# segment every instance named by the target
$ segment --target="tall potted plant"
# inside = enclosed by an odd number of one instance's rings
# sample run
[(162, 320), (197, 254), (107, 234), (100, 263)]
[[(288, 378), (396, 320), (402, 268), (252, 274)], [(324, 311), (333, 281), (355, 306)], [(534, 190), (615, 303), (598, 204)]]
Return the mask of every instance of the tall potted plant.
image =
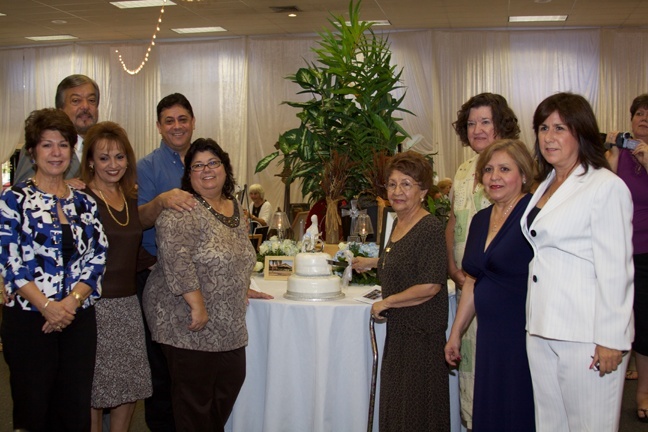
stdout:
[(278, 137), (278, 150), (268, 155), (258, 162), (256, 172), (264, 170), (272, 161), (281, 156), (280, 162), (291, 168), (289, 181), (302, 180), (302, 194), (315, 202), (325, 197), (326, 168), (334, 152), (354, 163), (355, 168), (346, 176), (345, 183), (340, 189), (340, 196), (348, 200), (373, 188), (365, 173), (371, 168), (376, 153), (393, 154), (401, 143), (408, 135), (398, 123), (401, 119), (395, 116), (399, 112), (410, 112), (400, 107), (404, 97), (396, 98), (390, 93), (400, 87), (399, 82), (402, 71), (391, 65), (391, 55), (387, 38), (374, 34), (371, 23), (360, 21), (359, 16), (361, 0), (356, 3), (351, 0), (349, 7), (349, 20), (334, 16), (329, 20), (334, 29), (319, 32), (322, 39), (313, 50), (317, 55), (317, 59), (286, 78), (302, 87), (299, 94), (308, 93), (313, 97), (305, 102), (282, 102), (300, 110), (297, 115), (301, 122), (300, 127), (286, 131)]

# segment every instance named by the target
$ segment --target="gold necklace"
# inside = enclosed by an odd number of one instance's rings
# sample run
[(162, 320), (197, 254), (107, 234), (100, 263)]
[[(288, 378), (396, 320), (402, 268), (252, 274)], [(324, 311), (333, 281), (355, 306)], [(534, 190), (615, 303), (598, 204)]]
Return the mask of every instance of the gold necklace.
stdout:
[(113, 214), (111, 210), (111, 206), (108, 203), (104, 196), (103, 192), (99, 189), (97, 189), (101, 197), (105, 204), (109, 214), (114, 221), (120, 226), (124, 227), (128, 226), (129, 222), (129, 213), (128, 204), (123, 193), (120, 187), (120, 190), (121, 196), (124, 202), (124, 206), (126, 211), (126, 221), (125, 223), (121, 223)]
[[(64, 199), (69, 195), (70, 191), (69, 187), (65, 182), (64, 184), (65, 190), (62, 194), (54, 193), (50, 194), (60, 199)], [(35, 179), (36, 178), (31, 178), (31, 181), (34, 186), (40, 191), (45, 193), (49, 193), (41, 189), (38, 185)]]

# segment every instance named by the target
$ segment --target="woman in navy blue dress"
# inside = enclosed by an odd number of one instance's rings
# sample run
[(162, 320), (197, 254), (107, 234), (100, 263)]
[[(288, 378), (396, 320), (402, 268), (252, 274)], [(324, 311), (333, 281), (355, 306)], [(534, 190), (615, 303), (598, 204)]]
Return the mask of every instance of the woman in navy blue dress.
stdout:
[(508, 139), (495, 142), (481, 154), (477, 164), (477, 176), (494, 204), (476, 214), (471, 223), (462, 266), (466, 279), (457, 313), (445, 351), (447, 362), (455, 367), (460, 360), (461, 336), (476, 313), (478, 317), (473, 415), (473, 432), (535, 431), (533, 393), (525, 342), (525, 308), (527, 289), (528, 265), (534, 253), (520, 230), (520, 219), (531, 196), (530, 192), (533, 175), (533, 161), (526, 146), (521, 141)]

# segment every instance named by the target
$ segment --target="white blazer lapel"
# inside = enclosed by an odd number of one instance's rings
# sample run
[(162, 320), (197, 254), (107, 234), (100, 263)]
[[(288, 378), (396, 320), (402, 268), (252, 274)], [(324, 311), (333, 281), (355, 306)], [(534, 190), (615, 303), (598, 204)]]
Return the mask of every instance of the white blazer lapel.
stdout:
[(584, 168), (579, 164), (572, 172), (562, 185), (558, 188), (547, 202), (538, 216), (538, 219), (542, 213), (546, 214), (557, 208), (561, 204), (572, 196), (581, 186), (587, 177), (584, 173)]
[(555, 176), (555, 172), (556, 171), (552, 170), (544, 181), (540, 184), (538, 188), (534, 193), (525, 210), (521, 219), (521, 225), (524, 232), (526, 232), (527, 223), (527, 219), (528, 215), (534, 207), (536, 207), (537, 203), (544, 194)]
[[(587, 181), (588, 175), (592, 168), (585, 175), (583, 166), (579, 164), (572, 172), (562, 185), (557, 189), (538, 214), (534, 220), (532, 227), (538, 221), (555, 209), (568, 199), (580, 188), (583, 183)], [(531, 205), (535, 206), (539, 200), (546, 191), (553, 181), (555, 177), (555, 170), (553, 170), (537, 190), (527, 209), (530, 211)]]

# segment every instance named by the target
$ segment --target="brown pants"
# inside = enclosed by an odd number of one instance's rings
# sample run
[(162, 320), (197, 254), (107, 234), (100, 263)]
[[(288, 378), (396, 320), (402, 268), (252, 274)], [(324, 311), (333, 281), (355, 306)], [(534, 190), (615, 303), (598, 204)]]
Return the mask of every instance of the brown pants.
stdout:
[(246, 369), (246, 360), (245, 347), (225, 352), (210, 352), (190, 350), (178, 348), (168, 345), (162, 344), (162, 348), (166, 357), (172, 382), (171, 388), (173, 409), (177, 431), (209, 432), (214, 431), (222, 431), (230, 415), (239, 392), (245, 379)]

